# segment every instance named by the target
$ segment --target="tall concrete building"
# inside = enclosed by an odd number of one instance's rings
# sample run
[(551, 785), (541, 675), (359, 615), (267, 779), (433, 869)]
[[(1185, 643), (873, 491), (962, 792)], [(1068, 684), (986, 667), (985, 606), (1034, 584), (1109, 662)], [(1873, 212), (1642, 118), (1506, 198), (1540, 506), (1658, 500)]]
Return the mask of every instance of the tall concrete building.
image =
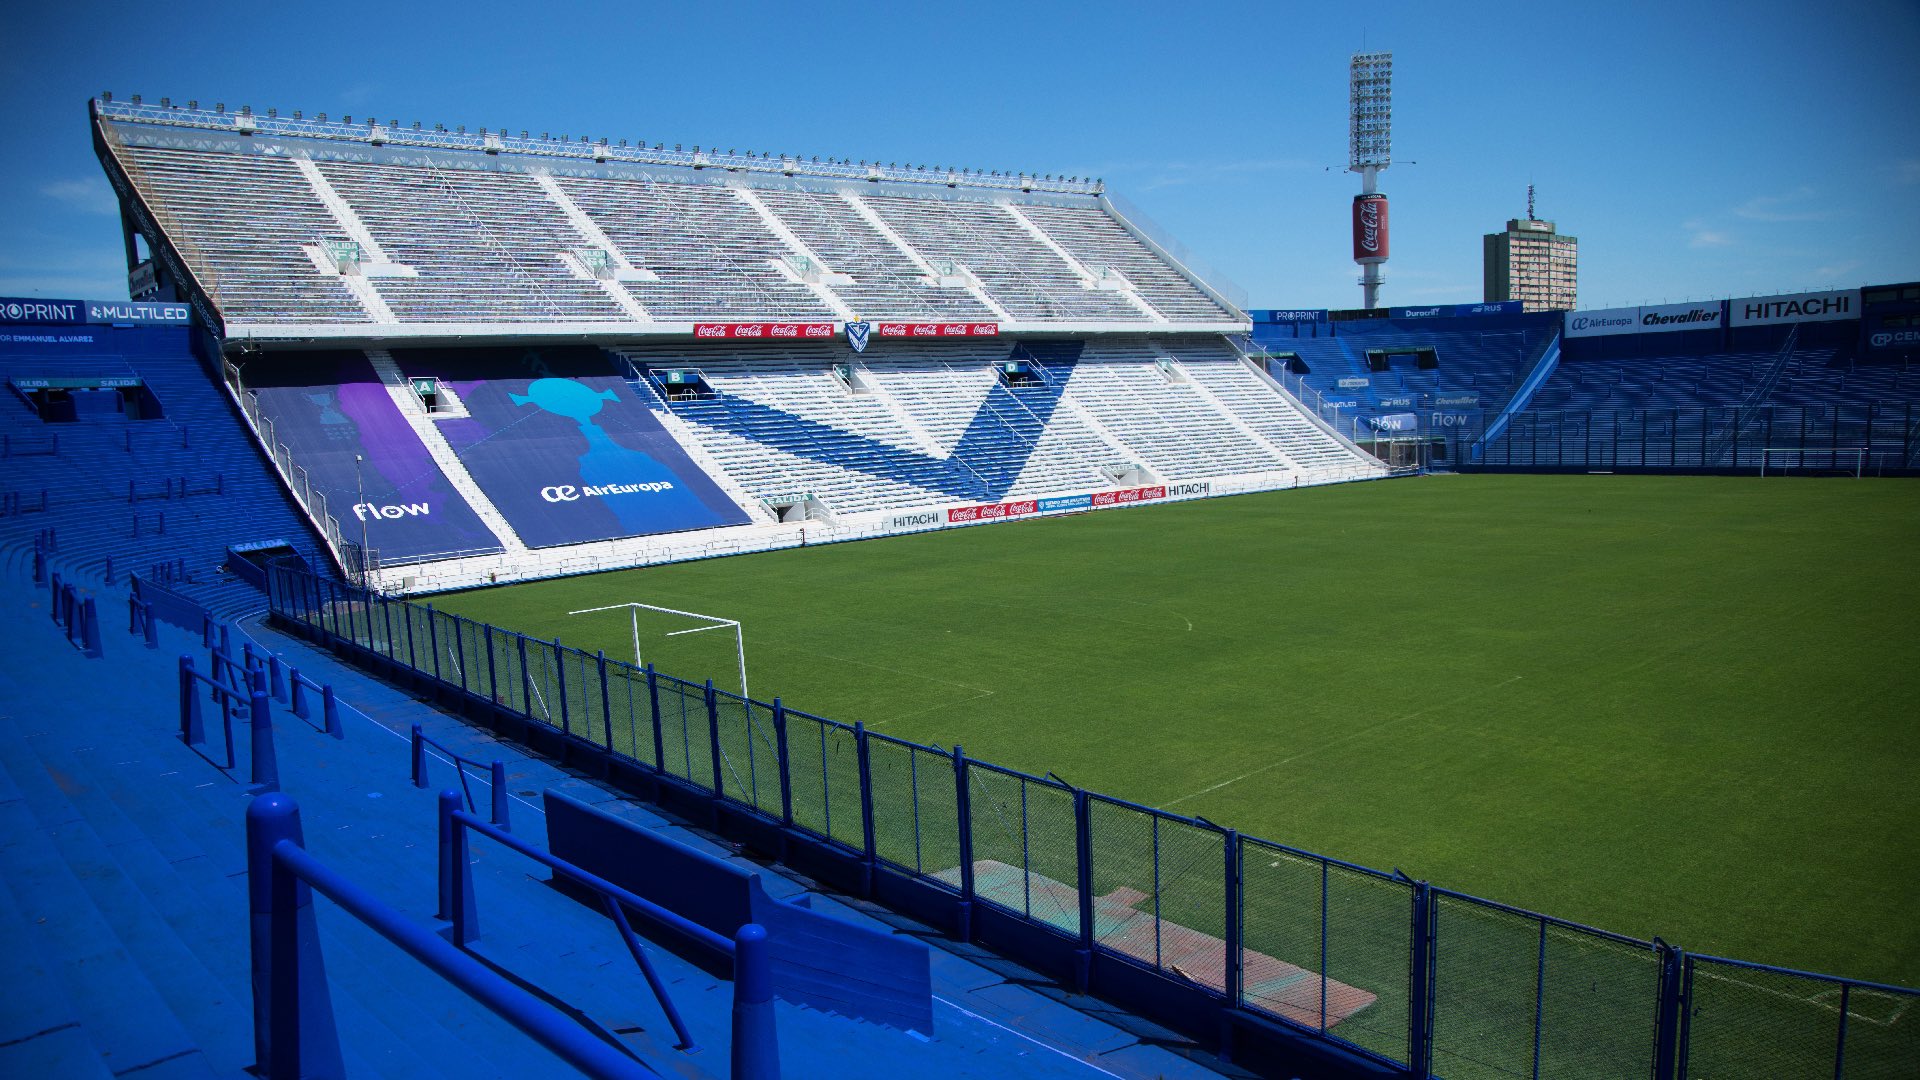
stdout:
[(1484, 235), (1483, 273), (1485, 302), (1521, 300), (1526, 311), (1569, 310), (1575, 307), (1577, 284), (1577, 237), (1557, 233), (1554, 222), (1532, 218), (1530, 193), (1528, 219), (1509, 219), (1504, 232)]

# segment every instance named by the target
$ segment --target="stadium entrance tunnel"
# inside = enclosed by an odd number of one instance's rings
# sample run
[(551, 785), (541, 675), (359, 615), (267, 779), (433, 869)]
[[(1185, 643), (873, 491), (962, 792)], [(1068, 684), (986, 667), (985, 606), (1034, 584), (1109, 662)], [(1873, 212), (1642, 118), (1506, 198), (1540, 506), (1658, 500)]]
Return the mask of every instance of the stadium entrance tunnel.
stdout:
[(1042, 373), (1026, 360), (1007, 360), (995, 366), (1000, 384), (1011, 389), (1017, 389), (1039, 387), (1046, 385), (1046, 381)]
[(828, 521), (833, 520), (833, 514), (826, 504), (810, 493), (769, 497), (764, 502), (780, 524), (799, 523), (811, 520)]
[(647, 373), (664, 400), (671, 402), (713, 399), (719, 395), (705, 379), (703, 373), (695, 369), (649, 369)]
[(268, 570), (279, 564), (295, 570), (311, 573), (313, 569), (306, 558), (288, 541), (280, 539), (230, 545), (227, 558), (223, 566), (227, 571), (265, 591)]
[(159, 401), (140, 378), (128, 376), (74, 377), (45, 377), (17, 376), (8, 380), (12, 390), (43, 423), (70, 423), (93, 420), (155, 420), (163, 417)]
[(1368, 349), (1365, 354), (1369, 370), (1375, 372), (1389, 371), (1397, 362), (1404, 368), (1409, 360), (1416, 370), (1433, 370), (1439, 367), (1436, 349), (1429, 347), (1405, 347), (1400, 348)]

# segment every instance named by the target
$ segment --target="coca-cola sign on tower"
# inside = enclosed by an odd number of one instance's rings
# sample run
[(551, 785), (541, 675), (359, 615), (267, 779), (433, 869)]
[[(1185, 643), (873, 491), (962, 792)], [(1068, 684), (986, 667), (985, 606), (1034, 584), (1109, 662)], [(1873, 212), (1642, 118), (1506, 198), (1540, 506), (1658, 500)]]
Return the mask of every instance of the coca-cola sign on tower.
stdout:
[(1389, 254), (1387, 197), (1382, 193), (1355, 195), (1353, 207), (1353, 259), (1360, 264), (1385, 262)]

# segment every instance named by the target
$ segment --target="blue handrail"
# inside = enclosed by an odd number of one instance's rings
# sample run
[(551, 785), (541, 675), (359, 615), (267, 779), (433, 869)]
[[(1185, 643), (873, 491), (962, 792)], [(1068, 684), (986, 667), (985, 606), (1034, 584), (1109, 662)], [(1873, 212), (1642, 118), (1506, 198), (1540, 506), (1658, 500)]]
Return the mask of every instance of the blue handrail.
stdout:
[[(598, 893), (679, 1040), (677, 1048), (691, 1052), (698, 1049), (648, 955), (633, 932), (624, 912), (627, 906), (668, 929), (687, 936), (740, 963), (734, 943), (723, 936), (489, 824), (461, 809), (461, 795), (448, 789), (439, 796), (440, 890), (441, 916), (452, 920), (453, 942), (463, 946), (478, 938), (477, 918), (465, 830), (472, 829)], [(736, 997), (741, 993), (740, 972), (736, 971)]]
[[(278, 791), (279, 784), (268, 693), (263, 672), (259, 679), (249, 680), (250, 688), (244, 692), (196, 670), (191, 656), (183, 653), (179, 658), (180, 737), (187, 747), (223, 771), (235, 768), (236, 760), (232, 721), (237, 708), (243, 705), (248, 709), (250, 732), (250, 781), (256, 793)], [(225, 748), (225, 763), (217, 762), (203, 751), (206, 738), (199, 687), (203, 683), (221, 708)]]
[(289, 709), (297, 716), (303, 719), (310, 719), (311, 707), (307, 699), (307, 691), (318, 691), (322, 698), (322, 732), (335, 738), (345, 740), (344, 731), (339, 721), (338, 702), (333, 686), (320, 684), (304, 676), (298, 668), (290, 668), (287, 678), (289, 689)]
[(421, 723), (411, 724), (410, 752), (412, 781), (416, 788), (428, 787), (427, 747), (431, 746), (446, 755), (455, 765), (467, 809), (471, 811), (475, 806), (467, 771), (469, 767), (476, 771), (485, 768), (489, 775), (491, 823), (503, 829), (510, 828), (509, 802), (504, 761), (497, 759), (486, 765), (458, 754), (443, 744), (424, 735)]
[(596, 1078), (659, 1078), (660, 1073), (602, 1040), (423, 926), (410, 920), (305, 850), (297, 803), (276, 792), (252, 801), (246, 816), (251, 909), (254, 925), (252, 963), (255, 1009), (257, 1067), (272, 1080), (293, 1080), (304, 1075), (339, 1075), (341, 1058), (317, 937), (313, 932), (310, 888), (324, 894), (350, 914), (583, 1073)]

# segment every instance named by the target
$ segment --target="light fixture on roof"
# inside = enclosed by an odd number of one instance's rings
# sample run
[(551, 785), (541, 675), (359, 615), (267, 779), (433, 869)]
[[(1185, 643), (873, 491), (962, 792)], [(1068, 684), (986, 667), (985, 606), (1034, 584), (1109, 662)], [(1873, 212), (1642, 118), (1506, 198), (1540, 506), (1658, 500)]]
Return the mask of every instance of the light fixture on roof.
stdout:
[(187, 106), (188, 110), (197, 110), (198, 106), (197, 99), (190, 99)]
[(142, 103), (142, 95), (138, 94), (134, 94), (131, 98), (132, 104), (139, 105)]
[(112, 102), (112, 91), (103, 91), (101, 96), (104, 102)]

